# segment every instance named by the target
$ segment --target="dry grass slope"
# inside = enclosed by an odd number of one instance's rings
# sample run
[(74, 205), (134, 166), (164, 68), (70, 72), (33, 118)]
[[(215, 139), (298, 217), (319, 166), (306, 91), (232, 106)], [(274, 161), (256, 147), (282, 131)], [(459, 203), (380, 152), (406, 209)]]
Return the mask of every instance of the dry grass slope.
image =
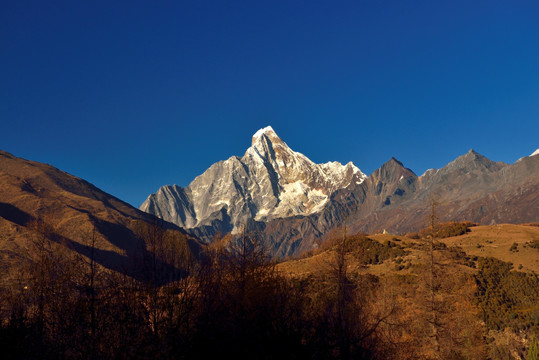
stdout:
[[(536, 241), (539, 241), (539, 226), (502, 224), (487, 226), (472, 226), (466, 234), (439, 240), (449, 247), (459, 247), (470, 257), (494, 257), (503, 261), (513, 263), (516, 270), (539, 273), (539, 250), (531, 245)], [(289, 275), (296, 276), (301, 276), (326, 270), (333, 257), (333, 249), (328, 249), (300, 259), (292, 259), (279, 264), (278, 268)], [(420, 263), (426, 260), (425, 251), (420, 249), (421, 239), (411, 239), (405, 236), (385, 234), (374, 234), (367, 237), (382, 243), (392, 241), (404, 247), (410, 253), (402, 257), (401, 263), (405, 262)], [(386, 261), (381, 264), (364, 266), (359, 264), (352, 254), (348, 254), (350, 270), (362, 273), (370, 273), (378, 276), (395, 272), (403, 273), (403, 269), (395, 271), (395, 260)]]

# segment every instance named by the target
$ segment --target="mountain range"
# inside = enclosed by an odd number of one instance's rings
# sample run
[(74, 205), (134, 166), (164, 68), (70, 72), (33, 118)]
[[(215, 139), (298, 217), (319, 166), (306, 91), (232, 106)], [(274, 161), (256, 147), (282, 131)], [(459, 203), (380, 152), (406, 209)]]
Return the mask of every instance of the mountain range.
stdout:
[(535, 222), (539, 220), (539, 160), (538, 151), (520, 159), (512, 165), (493, 161), (471, 150), (440, 169), (431, 169), (419, 176), (393, 157), (368, 177), (351, 162), (345, 165), (335, 162), (316, 164), (300, 153), (293, 151), (269, 126), (254, 133), (250, 146), (242, 157), (233, 157), (213, 165), (184, 188), (177, 185), (164, 186), (145, 200), (140, 209), (182, 227), (208, 244), (226, 233), (237, 238), (243, 230), (261, 241), (275, 257), (293, 256), (315, 248), (330, 235), (331, 229), (346, 224), (350, 231), (404, 233), (425, 227), (430, 210), (429, 199), (436, 199), (437, 221), (464, 220), (485, 224)]

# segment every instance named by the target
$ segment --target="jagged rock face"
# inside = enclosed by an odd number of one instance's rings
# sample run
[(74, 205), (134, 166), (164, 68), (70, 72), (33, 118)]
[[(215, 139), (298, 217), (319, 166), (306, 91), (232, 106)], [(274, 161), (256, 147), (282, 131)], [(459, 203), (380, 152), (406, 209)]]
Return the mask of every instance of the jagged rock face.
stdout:
[(264, 240), (271, 252), (279, 257), (299, 254), (305, 251), (315, 248), (331, 234), (330, 230), (346, 221), (349, 232), (373, 232), (386, 230), (392, 233), (403, 233), (417, 230), (428, 225), (430, 212), (429, 199), (433, 195), (439, 203), (436, 213), (439, 221), (468, 220), (482, 224), (539, 222), (539, 156), (524, 157), (512, 165), (493, 162), (472, 150), (439, 170), (432, 169), (419, 178), (397, 160), (393, 158), (376, 170), (361, 184), (336, 191), (322, 212), (310, 216), (276, 219), (264, 224), (255, 224), (256, 235)]
[(237, 233), (248, 220), (264, 221), (295, 216), (307, 216), (321, 212), (330, 201), (330, 196), (337, 190), (360, 184), (367, 178), (352, 162), (345, 165), (335, 162), (316, 164), (300, 153), (293, 151), (277, 135), (270, 126), (259, 131), (253, 136), (251, 145), (242, 157), (232, 157), (227, 160), (216, 163), (184, 189), (178, 186), (164, 186), (151, 195), (139, 208), (192, 231), (196, 235), (208, 241), (217, 233)]
[(368, 180), (371, 198), (376, 200), (371, 203), (376, 204), (381, 202), (384, 205), (390, 205), (395, 197), (401, 197), (404, 195), (415, 191), (416, 187), (417, 177), (412, 171), (404, 167), (402, 163), (394, 158), (392, 158), (373, 173)]

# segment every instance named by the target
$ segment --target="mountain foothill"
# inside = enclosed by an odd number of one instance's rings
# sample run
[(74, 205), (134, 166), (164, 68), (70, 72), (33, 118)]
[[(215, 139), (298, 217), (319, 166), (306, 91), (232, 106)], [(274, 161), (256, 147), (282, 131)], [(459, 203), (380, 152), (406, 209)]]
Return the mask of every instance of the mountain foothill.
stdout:
[(17, 270), (23, 264), (34, 263), (38, 252), (46, 250), (55, 253), (63, 251), (65, 256), (75, 256), (87, 259), (91, 257), (92, 261), (104, 271), (109, 271), (125, 273), (134, 278), (140, 278), (144, 275), (141, 270), (151, 250), (145, 233), (147, 228), (158, 227), (178, 239), (179, 243), (195, 255), (201, 251), (201, 242), (180, 228), (139, 210), (111, 195), (106, 193), (84, 180), (69, 174), (49, 165), (18, 158), (6, 152), (0, 151), (0, 262), (4, 271), (4, 280), (20, 275)]

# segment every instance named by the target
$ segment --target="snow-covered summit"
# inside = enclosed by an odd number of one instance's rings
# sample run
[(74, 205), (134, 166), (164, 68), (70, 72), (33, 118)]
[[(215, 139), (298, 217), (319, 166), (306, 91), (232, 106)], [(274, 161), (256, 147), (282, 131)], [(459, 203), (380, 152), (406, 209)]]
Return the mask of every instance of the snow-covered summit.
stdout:
[(264, 135), (272, 137), (278, 137), (277, 135), (271, 126), (267, 126), (267, 127), (260, 129), (253, 135), (252, 140), (252, 145), (253, 145)]
[(277, 134), (270, 125), (259, 130), (253, 135), (251, 145), (241, 158), (234, 156), (226, 160), (214, 164), (201, 175), (197, 177), (184, 189), (177, 186), (163, 187), (155, 194), (150, 195), (140, 208), (188, 229), (197, 227), (214, 226), (217, 221), (221, 223), (222, 230), (235, 232), (249, 219), (264, 221), (291, 216), (314, 214), (324, 209), (330, 198), (331, 194), (340, 189), (361, 184), (367, 177), (351, 162), (345, 165), (335, 161), (322, 164), (316, 164), (304, 155), (291, 149)]
[(296, 152), (291, 150), (288, 146), (276, 133), (270, 125), (264, 128), (259, 130), (253, 135), (251, 147), (247, 149), (245, 156), (249, 154), (255, 155), (256, 154), (261, 157), (266, 158), (276, 151), (285, 152), (291, 154)]
[(530, 157), (533, 156), (539, 155), (539, 149), (535, 150), (530, 156), (529, 154)]

